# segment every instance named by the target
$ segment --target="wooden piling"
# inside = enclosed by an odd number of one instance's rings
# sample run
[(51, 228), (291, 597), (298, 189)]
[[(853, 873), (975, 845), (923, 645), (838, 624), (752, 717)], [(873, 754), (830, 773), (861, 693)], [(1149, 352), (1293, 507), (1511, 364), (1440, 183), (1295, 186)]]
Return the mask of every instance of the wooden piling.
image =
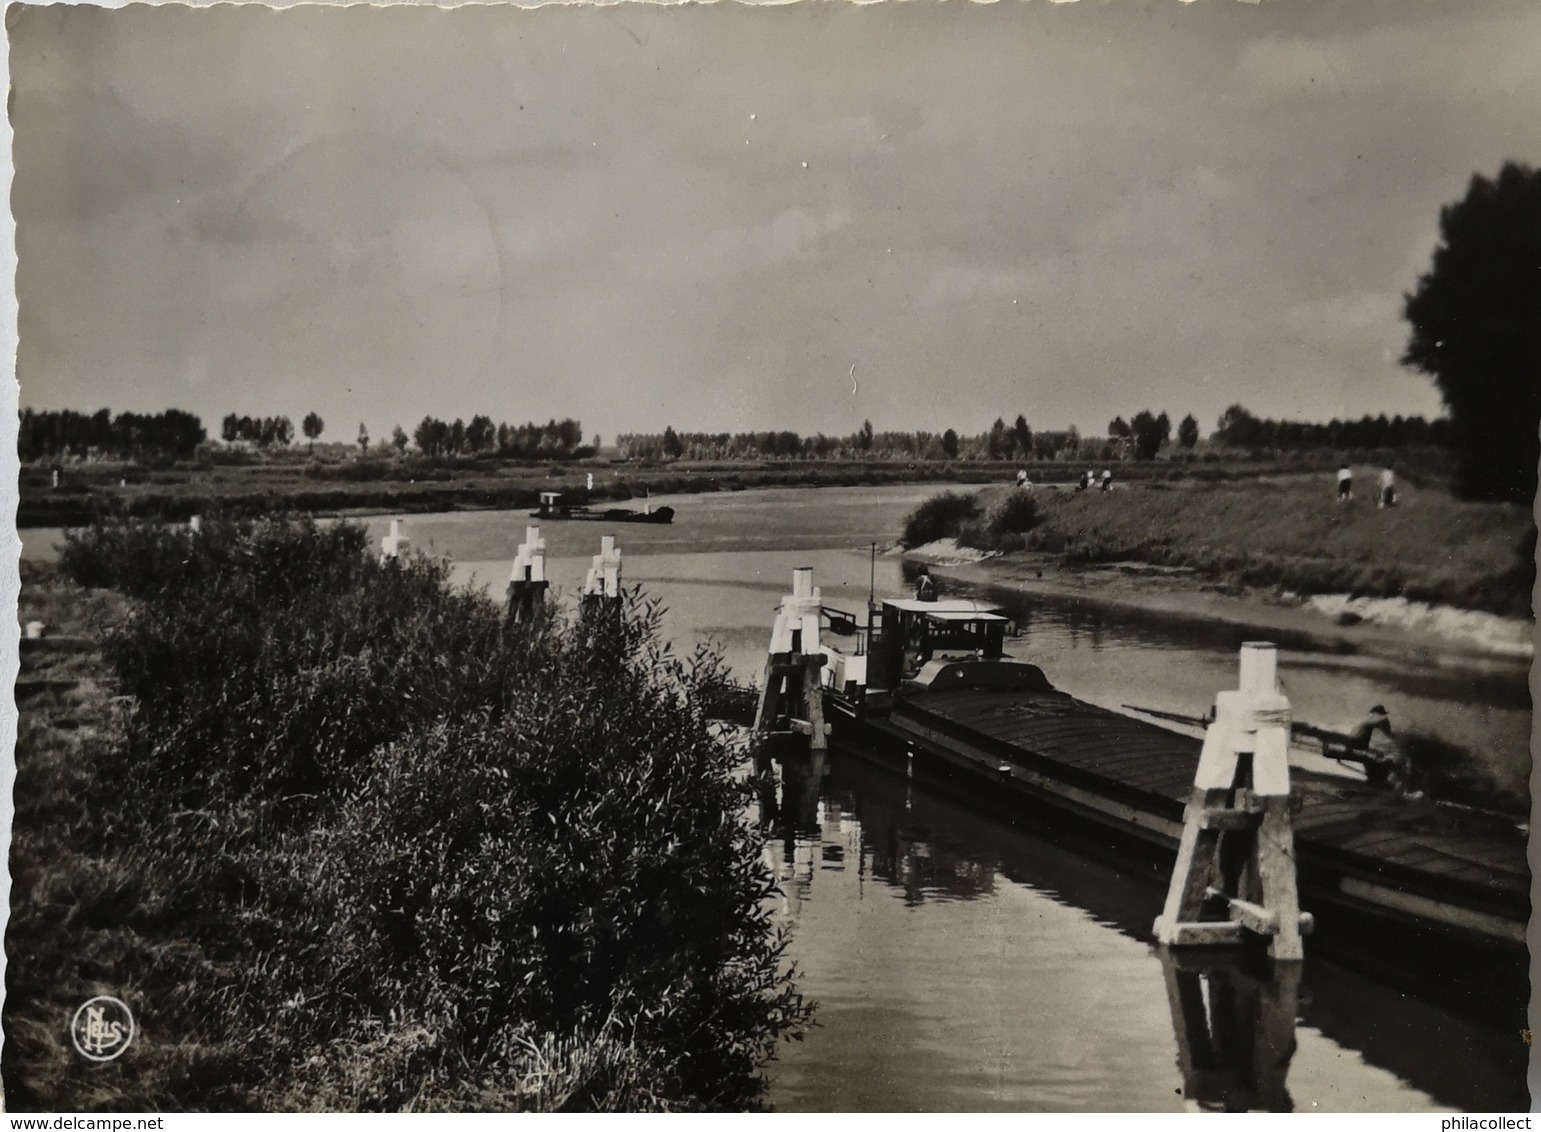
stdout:
[(400, 519), (391, 519), (390, 524), (390, 533), (381, 539), (381, 563), (398, 560), (410, 547), (410, 539), (403, 530), (404, 522)]
[(619, 609), (621, 601), (621, 550), (616, 546), (614, 535), (602, 536), (600, 553), (592, 558), (585, 580), (580, 600), (580, 609), (585, 613), (591, 613), (606, 609)]
[(1269, 937), (1269, 955), (1278, 960), (1303, 959), (1303, 934), (1311, 928), (1311, 917), (1299, 910), (1293, 847), (1288, 762), (1290, 703), (1276, 688), (1276, 648), (1270, 643), (1243, 644), (1239, 688), (1217, 696), (1215, 719), (1206, 732), (1165, 906), (1154, 927), (1158, 941), (1168, 946), (1236, 944), (1249, 932)]
[(753, 730), (770, 757), (781, 759), (784, 767), (789, 757), (800, 764), (799, 818), (805, 825), (815, 811), (823, 778), (827, 771), (828, 725), (824, 722), (822, 672), (826, 659), (820, 644), (821, 594), (813, 585), (811, 567), (794, 569), (792, 594), (784, 597), (773, 628)]
[(545, 569), (545, 543), (538, 526), (528, 526), (526, 532), (526, 540), (518, 547), (507, 592), (507, 619), (513, 623), (531, 620), (543, 600), (548, 584)]

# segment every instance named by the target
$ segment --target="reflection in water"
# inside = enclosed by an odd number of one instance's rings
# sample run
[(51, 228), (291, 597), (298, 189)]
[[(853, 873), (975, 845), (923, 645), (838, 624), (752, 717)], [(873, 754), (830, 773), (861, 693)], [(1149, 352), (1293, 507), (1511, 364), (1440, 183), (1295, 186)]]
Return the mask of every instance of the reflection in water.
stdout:
[(773, 1074), (773, 1101), (788, 1110), (1155, 1110), (1176, 1107), (1234, 1110), (1400, 1111), (1517, 1109), (1527, 1106), (1524, 1049), (1500, 1024), (1467, 1018), (1309, 953), (1305, 965), (1272, 964), (1245, 953), (1163, 953), (1148, 934), (1164, 893), (1164, 877), (1101, 863), (1047, 828), (1036, 835), (947, 799), (927, 775), (907, 778), (837, 757), (811, 820), (781, 807), (772, 852), (804, 989), (820, 1003), (819, 1026), (804, 1042), (785, 1049)]
[(1161, 951), (1161, 957), (1186, 1098), (1202, 1108), (1227, 1112), (1294, 1111), (1286, 1081), (1296, 1045), (1295, 1029), (1302, 965), (1295, 963), (1251, 963), (1236, 954)]
[[(922, 777), (912, 781), (837, 759), (823, 784), (771, 781), (760, 806), (802, 986), (820, 1005), (818, 1025), (805, 1041), (784, 1047), (772, 1075), (777, 1108), (821, 1111), (1162, 1110), (1217, 1103), (1186, 1079), (1166, 968), (1148, 936), (1167, 880), (1037, 826), (1018, 812), (987, 818), (977, 801), (955, 806)], [(867, 543), (890, 539), (912, 504), (940, 488), (749, 492), (681, 501), (674, 526), (621, 531), (627, 578), (665, 606), (665, 633), (684, 654), (709, 637), (719, 643), (739, 679), (759, 678), (775, 608), (795, 566), (811, 565), (826, 600), (840, 608), (863, 609), (872, 575)], [(1235, 1106), (1271, 1107), (1287, 1095), (1299, 1110), (1423, 1111), (1440, 1107), (1504, 1111), (1527, 1107), (1524, 1049), (1508, 1021), (1434, 1002), (1429, 987), (1392, 988), (1380, 956), (1352, 969), (1308, 946), (1293, 1042), (1285, 1080), (1227, 1094)], [(1011, 648), (1072, 695), (1113, 708), (1132, 699), (1157, 709), (1197, 714), (1234, 683), (1236, 649), (1255, 629), (1096, 605), (1070, 598), (977, 591), (949, 579), (948, 591), (1000, 599), (1028, 634)], [(1394, 662), (1270, 631), (1283, 648), (1279, 665), (1299, 717), (1326, 727), (1352, 726), (1372, 703), (1386, 704), (1399, 729), (1417, 729), (1513, 765), (1528, 758), (1530, 715), (1526, 665), (1432, 656)], [(456, 559), (455, 578), (503, 589), (527, 516), (467, 514), (412, 519), (414, 539)], [(590, 524), (547, 524), (548, 574), (564, 600), (577, 591), (601, 533)], [(1287, 994), (1249, 987), (1227, 972), (1198, 975), (1199, 993), (1284, 1018)], [(1224, 1025), (1206, 1005), (1207, 1046), (1188, 1045), (1191, 1064), (1220, 1069), (1193, 1052), (1232, 1053), (1215, 1035), (1250, 1032), (1246, 1021)], [(911, 593), (898, 558), (878, 555), (874, 582), (878, 597)]]

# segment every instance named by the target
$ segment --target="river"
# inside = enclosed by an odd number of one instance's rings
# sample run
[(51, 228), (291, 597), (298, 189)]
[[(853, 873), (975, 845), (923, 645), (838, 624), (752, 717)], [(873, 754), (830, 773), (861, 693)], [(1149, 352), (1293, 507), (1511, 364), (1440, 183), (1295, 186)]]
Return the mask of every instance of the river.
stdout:
[[(1149, 881), (1077, 856), (1047, 837), (952, 802), (929, 785), (837, 759), (825, 785), (816, 830), (778, 832), (766, 849), (783, 889), (778, 912), (805, 992), (818, 1003), (817, 1025), (802, 1042), (785, 1044), (772, 1068), (772, 1103), (791, 1111), (1172, 1110), (1239, 1107), (1307, 1111), (1515, 1110), (1527, 1108), (1526, 1050), (1510, 1022), (1459, 1010), (1310, 955), (1303, 971), (1242, 969), (1230, 961), (1180, 966), (1150, 942), (1149, 929), (1164, 893)], [(623, 551), (624, 579), (663, 604), (665, 632), (681, 652), (713, 639), (741, 679), (758, 677), (776, 607), (795, 566), (811, 566), (827, 603), (860, 612), (871, 584), (880, 597), (908, 592), (901, 561), (868, 548), (892, 542), (908, 509), (940, 488), (906, 485), (868, 488), (782, 489), (654, 500), (678, 508), (672, 526), (548, 523), (543, 527), (550, 579), (562, 600), (572, 601), (602, 533), (614, 533)], [(1235, 682), (1238, 644), (1256, 635), (1243, 627), (1105, 610), (1082, 601), (985, 592), (1008, 605), (1024, 632), (1010, 651), (1038, 663), (1059, 688), (1108, 707), (1128, 702), (1196, 714)], [(1530, 704), (1525, 663), (1389, 660), (1321, 647), (1304, 638), (1281, 640), (1280, 674), (1298, 718), (1340, 727), (1382, 702), (1398, 724), (1468, 747), (1486, 742), (1512, 754), (1529, 748)], [(413, 515), (406, 526), (414, 545), (452, 559), (458, 580), (501, 591), (529, 518), (520, 512)], [(31, 557), (49, 536), (23, 531)]]

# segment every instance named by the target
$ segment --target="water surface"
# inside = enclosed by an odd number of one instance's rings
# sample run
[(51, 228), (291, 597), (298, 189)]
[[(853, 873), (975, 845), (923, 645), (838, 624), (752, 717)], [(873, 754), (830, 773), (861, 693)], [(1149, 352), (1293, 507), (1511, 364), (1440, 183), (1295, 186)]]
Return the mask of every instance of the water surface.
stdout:
[[(1220, 962), (1202, 970), (1181, 969), (1148, 939), (1163, 889), (948, 800), (927, 786), (838, 758), (823, 791), (816, 831), (777, 830), (768, 852), (782, 883), (781, 916), (806, 992), (819, 1003), (819, 1024), (803, 1042), (785, 1046), (773, 1072), (773, 1102), (785, 1110), (1156, 1110), (1240, 1107), (1332, 1111), (1502, 1110), (1526, 1107), (1524, 1050), (1512, 1028), (1448, 1011), (1312, 956), (1296, 980)], [(869, 549), (890, 544), (906, 511), (938, 488), (907, 486), (864, 489), (773, 490), (667, 500), (679, 513), (668, 528), (553, 522), (543, 527), (553, 585), (570, 601), (603, 533), (615, 533), (622, 548), (625, 578), (665, 605), (665, 631), (683, 652), (712, 639), (742, 679), (759, 676), (776, 607), (796, 566), (811, 566), (826, 603), (860, 612), (871, 587), (880, 598), (909, 592), (900, 559)], [(1025, 631), (1012, 650), (1041, 665), (1058, 687), (1107, 707), (1127, 703), (1197, 714), (1236, 681), (1237, 647), (1257, 635), (1244, 628), (949, 583), (946, 592), (1001, 600)], [(1351, 725), (1374, 703), (1384, 703), (1398, 726), (1514, 753), (1528, 750), (1530, 711), (1524, 663), (1394, 662), (1318, 647), (1304, 638), (1281, 641), (1280, 673), (1298, 717), (1326, 726)], [(528, 516), (465, 513), (411, 520), (415, 540), (455, 559), (457, 578), (501, 591)]]

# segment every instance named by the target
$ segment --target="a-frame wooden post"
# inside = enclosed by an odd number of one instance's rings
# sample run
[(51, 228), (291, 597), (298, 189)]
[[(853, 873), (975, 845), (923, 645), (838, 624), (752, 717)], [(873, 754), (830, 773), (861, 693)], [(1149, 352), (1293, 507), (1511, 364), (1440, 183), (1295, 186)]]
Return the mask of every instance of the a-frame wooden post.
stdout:
[[(799, 811), (806, 821), (815, 811), (826, 764), (828, 726), (824, 721), (821, 671), (826, 659), (820, 645), (821, 593), (813, 586), (811, 567), (794, 569), (792, 593), (783, 598), (772, 633), (753, 730), (769, 753), (761, 757), (761, 771), (768, 771), (771, 757), (796, 757), (805, 762)], [(795, 737), (806, 737), (806, 744), (795, 742)]]
[(519, 546), (513, 566), (507, 593), (508, 599), (507, 617), (509, 621), (528, 621), (544, 597), (548, 584), (545, 572), (545, 543), (538, 526), (528, 526), (526, 533), (526, 541)]
[(621, 602), (621, 551), (615, 544), (615, 536), (605, 535), (601, 539), (601, 553), (592, 558), (590, 567), (587, 572), (580, 600), (580, 609), (586, 613), (593, 613), (603, 610), (619, 610)]
[(1159, 942), (1169, 946), (1235, 944), (1245, 930), (1269, 937), (1269, 954), (1277, 960), (1303, 959), (1302, 935), (1310, 930), (1311, 916), (1300, 912), (1293, 847), (1288, 762), (1290, 704), (1276, 686), (1276, 649), (1272, 644), (1253, 642), (1242, 645), (1240, 688), (1217, 695), (1214, 721), (1207, 729), (1165, 906), (1153, 929)]

